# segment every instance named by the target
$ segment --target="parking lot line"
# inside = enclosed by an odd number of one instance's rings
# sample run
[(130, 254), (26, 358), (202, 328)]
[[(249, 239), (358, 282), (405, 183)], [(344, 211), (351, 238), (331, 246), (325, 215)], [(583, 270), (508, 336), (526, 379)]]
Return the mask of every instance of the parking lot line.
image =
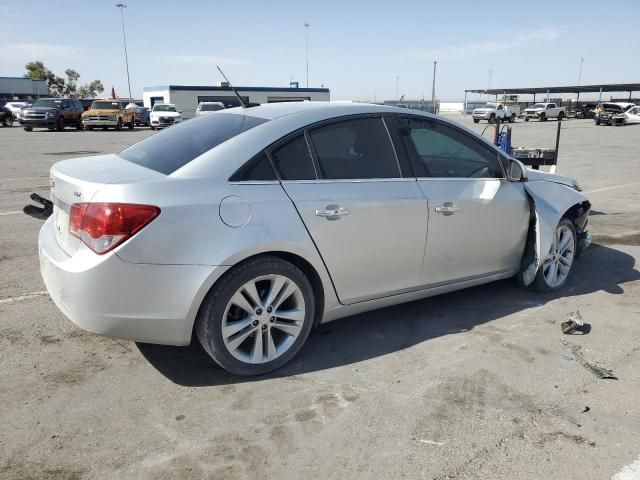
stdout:
[(21, 211), (10, 211), (8, 212), (0, 212), (0, 216), (15, 215), (15, 214), (24, 213)]
[(38, 296), (48, 295), (48, 292), (44, 291), (38, 291), (40, 292), (35, 292), (27, 294), (10, 297), (2, 298), (0, 298), (0, 304), (14, 302), (23, 300)]
[(640, 182), (637, 182), (633, 183), (619, 185), (601, 188), (587, 191), (583, 192), (585, 194), (589, 194), (618, 189), (627, 188), (633, 186), (635, 186), (640, 185)]

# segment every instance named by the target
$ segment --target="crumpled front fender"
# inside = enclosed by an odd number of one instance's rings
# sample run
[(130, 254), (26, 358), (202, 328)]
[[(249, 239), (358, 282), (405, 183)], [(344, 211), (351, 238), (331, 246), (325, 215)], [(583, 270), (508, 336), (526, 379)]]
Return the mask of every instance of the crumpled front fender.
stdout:
[(521, 276), (524, 284), (528, 285), (532, 283), (539, 268), (547, 258), (554, 239), (555, 231), (559, 222), (568, 212), (572, 213), (572, 219), (576, 225), (576, 229), (579, 237), (585, 233), (590, 205), (586, 197), (576, 190), (563, 184), (546, 181), (533, 181), (524, 183), (524, 188), (529, 198), (531, 209), (531, 218), (525, 250), (523, 256)]

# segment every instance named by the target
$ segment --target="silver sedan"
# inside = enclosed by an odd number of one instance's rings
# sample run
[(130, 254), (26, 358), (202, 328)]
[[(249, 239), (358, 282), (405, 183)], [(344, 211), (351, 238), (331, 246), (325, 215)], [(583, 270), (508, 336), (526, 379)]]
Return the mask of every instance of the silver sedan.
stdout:
[(284, 365), (297, 354), (315, 325), (353, 314), (515, 276), (521, 285), (548, 292), (565, 285), (576, 257), (591, 241), (586, 229), (590, 205), (573, 179), (529, 170), (468, 129), (442, 118), (412, 110), (361, 104), (304, 102), (231, 109), (196, 118), (150, 137), (116, 154), (62, 161), (51, 168), (51, 195), (55, 212), (40, 230), (39, 241), (41, 272), (50, 295), (60, 309), (79, 327), (103, 335), (157, 344), (188, 345), (194, 331), (206, 351), (223, 368), (241, 375), (261, 374)]

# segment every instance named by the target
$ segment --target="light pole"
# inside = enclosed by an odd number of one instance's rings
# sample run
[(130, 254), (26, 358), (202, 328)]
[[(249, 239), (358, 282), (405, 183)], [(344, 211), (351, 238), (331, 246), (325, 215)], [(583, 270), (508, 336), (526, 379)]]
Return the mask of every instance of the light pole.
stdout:
[(436, 114), (436, 108), (435, 95), (435, 91), (436, 71), (437, 61), (434, 61), (433, 77), (432, 88), (432, 103), (433, 113)]
[(306, 30), (306, 88), (309, 88), (309, 35), (310, 25), (307, 21), (307, 23), (303, 24)]
[[(581, 57), (580, 60), (579, 74), (577, 84), (578, 88), (580, 86), (582, 70), (584, 59), (584, 57)], [(579, 100), (580, 91), (578, 90), (576, 102)]]
[(120, 9), (122, 26), (123, 42), (124, 46), (125, 60), (126, 69), (128, 85), (129, 98), (132, 100), (133, 98), (131, 92), (130, 79), (128, 63), (128, 58), (126, 42), (126, 38), (124, 22), (123, 9), (128, 7), (124, 3), (119, 3), (115, 6)]

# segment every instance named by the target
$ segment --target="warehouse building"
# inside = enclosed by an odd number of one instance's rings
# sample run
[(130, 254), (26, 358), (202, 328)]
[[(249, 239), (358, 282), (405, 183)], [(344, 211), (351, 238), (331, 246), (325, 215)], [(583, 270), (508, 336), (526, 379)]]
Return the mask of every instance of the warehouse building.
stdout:
[[(194, 117), (196, 108), (199, 102), (222, 102), (228, 108), (240, 106), (240, 102), (231, 88), (227, 85), (222, 84), (221, 86), (198, 86), (172, 85), (153, 87), (144, 87), (143, 92), (144, 107), (151, 108), (157, 103), (173, 103), (178, 110), (182, 110), (184, 119)], [(330, 90), (326, 88), (293, 88), (271, 87), (235, 87), (241, 97), (248, 102), (262, 104), (267, 103), (301, 101), (330, 101)]]
[(20, 77), (0, 77), (0, 99), (7, 100), (31, 100), (37, 98), (49, 96), (48, 86), (46, 80), (32, 80), (28, 78)]

